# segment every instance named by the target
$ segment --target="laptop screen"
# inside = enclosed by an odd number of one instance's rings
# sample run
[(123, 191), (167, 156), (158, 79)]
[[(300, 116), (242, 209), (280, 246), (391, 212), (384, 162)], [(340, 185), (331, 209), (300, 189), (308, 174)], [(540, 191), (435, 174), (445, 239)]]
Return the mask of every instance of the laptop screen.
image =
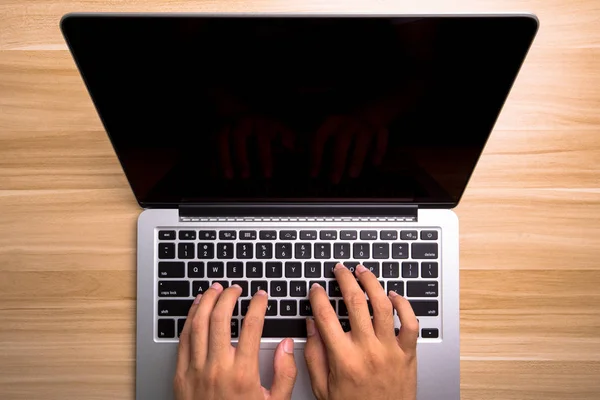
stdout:
[(527, 17), (273, 17), (109, 16), (70, 16), (63, 20), (62, 29), (137, 200), (146, 207), (209, 202), (378, 202), (417, 204), (428, 207), (457, 205), (537, 30), (537, 21)]

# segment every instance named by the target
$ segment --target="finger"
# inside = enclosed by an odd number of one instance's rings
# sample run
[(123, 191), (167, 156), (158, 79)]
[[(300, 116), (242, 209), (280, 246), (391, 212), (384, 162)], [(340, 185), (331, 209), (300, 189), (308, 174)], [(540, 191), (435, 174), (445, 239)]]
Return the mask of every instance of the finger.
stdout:
[(373, 309), (373, 327), (376, 335), (381, 341), (394, 341), (394, 330), (393, 307), (390, 300), (381, 286), (376, 276), (370, 271), (362, 265), (358, 265), (355, 272), (361, 284), (365, 290), (368, 296)]
[(232, 350), (231, 341), (231, 320), (234, 308), (238, 298), (241, 294), (242, 290), (239, 285), (235, 284), (223, 291), (218, 300), (214, 308), (210, 318), (208, 358), (210, 360), (224, 359), (230, 355)]
[(191, 339), (190, 343), (191, 351), (191, 356), (190, 363), (198, 370), (205, 362), (207, 357), (208, 347), (209, 325), (211, 314), (218, 299), (223, 290), (222, 286), (215, 282), (202, 296), (194, 314), (191, 326)]
[(263, 171), (263, 175), (269, 179), (272, 175), (272, 146), (271, 141), (274, 134), (273, 128), (268, 124), (263, 121), (257, 122), (257, 127), (258, 131), (257, 138), (259, 149), (259, 153), (261, 160)]
[(277, 122), (276, 127), (277, 132), (281, 135), (282, 141), (283, 146), (289, 150), (293, 150), (294, 146), (295, 136), (293, 131), (283, 124)]
[(280, 342), (275, 352), (274, 361), (274, 370), (273, 381), (271, 389), (271, 400), (287, 400), (291, 399), (293, 389), (297, 375), (297, 369), (294, 356), (294, 342), (290, 337)]
[(304, 355), (310, 377), (313, 392), (317, 398), (324, 398), (324, 396), (327, 392), (328, 383), (329, 367), (325, 345), (319, 333), (314, 320), (309, 318), (307, 321), (307, 342), (306, 340)]
[(418, 338), (419, 324), (414, 312), (408, 300), (394, 292), (390, 291), (389, 296), (392, 303), (397, 312), (400, 321), (401, 327), (397, 337), (397, 342), (403, 349), (407, 350), (416, 349), (417, 340)]
[(309, 293), (309, 297), (314, 317), (314, 320), (324, 342), (329, 350), (333, 353), (339, 354), (349, 345), (348, 340), (339, 322), (336, 314), (332, 307), (328, 297), (323, 287), (316, 283), (311, 286)]
[(194, 301), (188, 312), (186, 322), (182, 331), (179, 338), (178, 353), (176, 371), (178, 374), (183, 373), (188, 370), (189, 366), (190, 358), (190, 350), (191, 328), (192, 321), (201, 298), (203, 294), (199, 294), (194, 300)]
[(365, 131), (363, 130), (358, 133), (352, 158), (350, 167), (349, 172), (350, 177), (355, 178), (359, 176), (363, 166), (370, 145), (371, 139), (371, 135), (369, 131)]
[(376, 140), (376, 146), (375, 151), (373, 157), (373, 164), (377, 166), (381, 164), (387, 148), (388, 140), (388, 132), (387, 128), (382, 128), (378, 130)]
[(317, 131), (313, 141), (311, 161), (311, 176), (315, 177), (319, 174), (321, 167), (324, 148), (327, 141), (337, 129), (340, 123), (339, 118), (328, 118), (324, 123)]
[(233, 178), (233, 171), (230, 152), (229, 141), (230, 127), (228, 124), (218, 135), (218, 144), (222, 170), (223, 168), (223, 175), (228, 179)]
[(373, 325), (372, 324), (369, 311), (364, 292), (361, 289), (352, 273), (342, 264), (338, 263), (334, 269), (334, 273), (339, 285), (342, 295), (344, 301), (348, 310), (348, 314), (351, 328), (351, 334), (353, 338), (364, 339), (372, 339), (374, 335)]
[(253, 128), (253, 124), (251, 120), (247, 118), (245, 118), (237, 125), (235, 131), (232, 133), (236, 156), (242, 178), (248, 178), (250, 174), (250, 170), (247, 150), (247, 138), (251, 133)]
[(253, 297), (251, 301), (242, 326), (241, 333), (236, 352), (236, 362), (239, 362), (241, 368), (254, 368), (258, 369), (258, 358), (262, 333), (264, 322), (264, 317), (266, 312), (268, 299), (267, 293), (263, 290), (259, 290)]
[(351, 124), (347, 124), (340, 126), (334, 134), (336, 138), (335, 147), (335, 153), (333, 156), (333, 166), (331, 176), (332, 183), (339, 183), (343, 175), (347, 160), (348, 152), (352, 142), (353, 137), (356, 132), (358, 127)]

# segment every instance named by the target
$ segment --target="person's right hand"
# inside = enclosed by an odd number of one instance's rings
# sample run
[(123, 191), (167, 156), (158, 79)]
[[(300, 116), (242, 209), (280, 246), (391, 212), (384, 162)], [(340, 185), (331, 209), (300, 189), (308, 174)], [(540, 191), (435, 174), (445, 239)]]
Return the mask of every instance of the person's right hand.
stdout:
[[(348, 309), (351, 331), (346, 333), (342, 329), (335, 312), (324, 289), (317, 283), (310, 288), (310, 300), (315, 320), (307, 320), (307, 341), (305, 349), (305, 357), (310, 375), (313, 392), (318, 400), (416, 400), (417, 375), (416, 346), (418, 334), (418, 322), (409, 302), (401, 296), (391, 291), (388, 298), (374, 274), (363, 266), (357, 266), (356, 275), (369, 297), (373, 310), (373, 321), (371, 321), (368, 306), (364, 294), (352, 273), (341, 264), (337, 264), (334, 272)], [(401, 324), (399, 334), (395, 337), (393, 319), (393, 307), (397, 311)]]

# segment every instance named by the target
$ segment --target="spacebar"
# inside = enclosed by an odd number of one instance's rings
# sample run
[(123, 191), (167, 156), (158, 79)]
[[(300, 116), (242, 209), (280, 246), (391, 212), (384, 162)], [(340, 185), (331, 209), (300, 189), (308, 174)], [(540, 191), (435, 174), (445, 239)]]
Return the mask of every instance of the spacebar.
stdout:
[(298, 319), (271, 319), (265, 318), (262, 335), (263, 338), (283, 338), (287, 337), (298, 338), (306, 338), (307, 334), (306, 329), (306, 321), (304, 318)]

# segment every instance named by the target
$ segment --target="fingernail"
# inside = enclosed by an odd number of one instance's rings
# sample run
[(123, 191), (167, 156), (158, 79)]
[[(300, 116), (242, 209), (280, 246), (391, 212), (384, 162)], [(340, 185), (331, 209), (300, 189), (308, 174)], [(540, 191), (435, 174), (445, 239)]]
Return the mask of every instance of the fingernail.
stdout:
[(218, 291), (223, 290), (222, 285), (219, 285), (221, 284), (215, 282), (215, 283), (212, 284), (211, 287), (212, 288)]
[(334, 268), (333, 270), (335, 271), (346, 267), (341, 263), (337, 263)]
[(265, 296), (267, 295), (266, 291), (262, 290), (260, 290), (256, 292), (256, 295), (259, 296)]
[(194, 300), (193, 304), (198, 305), (202, 296), (202, 294), (199, 294)]
[(311, 318), (307, 318), (306, 322), (307, 332), (307, 336), (310, 337), (314, 335), (315, 333), (315, 323), (313, 319)]
[(397, 295), (399, 294), (394, 291), (390, 291), (389, 294), (390, 297), (394, 297), (399, 296)]
[(240, 285), (238, 284), (234, 284), (230, 287), (235, 287), (240, 289), (241, 290), (242, 289)]
[(312, 287), (311, 285), (311, 290), (316, 289), (319, 287), (323, 287), (321, 285), (317, 283), (313, 283)]
[(294, 343), (293, 339), (289, 338), (288, 338), (284, 340), (283, 347), (284, 352), (288, 354), (292, 354), (294, 350)]
[(367, 271), (367, 268), (360, 264), (358, 266), (357, 264), (356, 271), (357, 275), (361, 274)]

